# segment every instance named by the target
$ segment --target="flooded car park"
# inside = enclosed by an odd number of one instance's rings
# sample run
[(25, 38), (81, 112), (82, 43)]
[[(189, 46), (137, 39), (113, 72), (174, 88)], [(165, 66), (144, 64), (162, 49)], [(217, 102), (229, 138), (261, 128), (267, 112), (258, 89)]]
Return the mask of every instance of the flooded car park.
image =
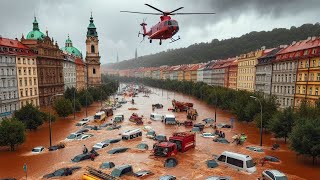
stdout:
[[(262, 172), (267, 169), (277, 169), (285, 174), (290, 179), (296, 180), (305, 179), (317, 179), (320, 175), (319, 166), (312, 166), (301, 160), (281, 142), (279, 142), (281, 149), (273, 152), (270, 147), (276, 142), (270, 134), (264, 134), (264, 152), (259, 153), (247, 150), (246, 146), (257, 145), (259, 141), (259, 131), (254, 124), (235, 122), (232, 128), (220, 128), (224, 133), (227, 140), (232, 142), (232, 135), (243, 133), (247, 135), (247, 139), (242, 146), (234, 143), (225, 144), (212, 142), (212, 138), (203, 138), (199, 132), (195, 134), (196, 147), (184, 152), (179, 152), (173, 156), (179, 163), (176, 167), (170, 168), (164, 168), (166, 157), (154, 157), (152, 150), (138, 151), (136, 146), (142, 143), (148, 145), (150, 150), (156, 142), (146, 136), (147, 131), (143, 130), (144, 125), (150, 126), (154, 131), (167, 137), (172, 137), (174, 132), (190, 132), (193, 128), (188, 126), (168, 125), (160, 121), (154, 121), (149, 118), (151, 113), (164, 114), (173, 114), (176, 120), (181, 121), (187, 120), (186, 116), (186, 112), (169, 112), (167, 108), (172, 108), (171, 100), (186, 101), (192, 102), (198, 113), (198, 119), (192, 122), (196, 123), (201, 123), (203, 119), (214, 116), (214, 107), (209, 106), (202, 102), (191, 97), (176, 93), (164, 91), (162, 96), (161, 90), (151, 89), (153, 93), (149, 94), (150, 98), (140, 96), (134, 98), (135, 105), (128, 103), (117, 109), (115, 113), (122, 113), (125, 118), (121, 123), (121, 127), (108, 131), (106, 127), (96, 131), (89, 131), (93, 136), (84, 141), (66, 141), (65, 148), (50, 152), (46, 151), (36, 155), (32, 155), (30, 151), (39, 144), (49, 148), (49, 139), (48, 126), (46, 125), (33, 132), (28, 132), (26, 143), (18, 147), (17, 152), (12, 152), (0, 151), (0, 161), (5, 163), (0, 163), (0, 177), (14, 177), (20, 180), (24, 175), (22, 167), (24, 163), (28, 163), (28, 179), (40, 179), (46, 174), (52, 173), (59, 169), (76, 165), (83, 167), (69, 176), (63, 177), (63, 179), (80, 179), (86, 171), (85, 167), (90, 166), (98, 169), (103, 162), (112, 162), (118, 167), (130, 164), (134, 173), (143, 170), (150, 170), (154, 175), (145, 178), (148, 179), (157, 179), (162, 176), (171, 175), (179, 179), (205, 179), (211, 176), (229, 176), (233, 179), (256, 179), (262, 176)], [(207, 161), (212, 159), (213, 155), (221, 155), (224, 151), (228, 151), (240, 154), (244, 154), (250, 156), (256, 164), (256, 171), (251, 174), (237, 170), (217, 161), (219, 166), (215, 168), (207, 168)], [(97, 143), (101, 142), (107, 139), (121, 139), (121, 133), (140, 128), (142, 132), (142, 136), (128, 140), (111, 143), (106, 147), (100, 150), (98, 155), (94, 161), (87, 160), (74, 163), (70, 160), (81, 153), (83, 145), (87, 146), (89, 150)], [(53, 144), (57, 144), (65, 139), (69, 134), (78, 130), (83, 127), (74, 126), (83, 118), (85, 118), (85, 108), (81, 112), (76, 114), (76, 119), (69, 117), (57, 120), (52, 126), (53, 140)], [(217, 123), (222, 123), (226, 124), (230, 123), (231, 114), (217, 109)], [(268, 155), (278, 157), (282, 161), (279, 163), (265, 163), (263, 167), (257, 162)], [(138, 114), (142, 117), (143, 125), (137, 124), (128, 120), (133, 112)], [(88, 110), (88, 116), (93, 115), (101, 109), (100, 103), (94, 103)], [(124, 147), (129, 148), (125, 152), (117, 154), (109, 154), (106, 152), (120, 147)], [(156, 109), (152, 112), (152, 105), (155, 102), (162, 103), (163, 109)], [(139, 179), (133, 175), (124, 174), (120, 179)], [(205, 126), (203, 131), (207, 133), (214, 133), (214, 128)], [(118, 96), (120, 100), (131, 101), (132, 97)], [(110, 175), (114, 168), (101, 170)], [(91, 121), (87, 123), (92, 126), (101, 124)], [(113, 116), (106, 117), (106, 122), (110, 123)], [(131, 107), (138, 109), (133, 111), (127, 109)]]

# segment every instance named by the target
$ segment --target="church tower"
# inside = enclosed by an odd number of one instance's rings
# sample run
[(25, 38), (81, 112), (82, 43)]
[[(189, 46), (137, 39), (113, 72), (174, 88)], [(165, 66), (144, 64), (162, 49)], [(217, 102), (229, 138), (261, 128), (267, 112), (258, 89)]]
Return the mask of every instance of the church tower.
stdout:
[(87, 29), (86, 49), (86, 59), (85, 57), (87, 68), (87, 80), (88, 86), (100, 86), (101, 82), (100, 62), (99, 49), (99, 43), (98, 36), (92, 15), (92, 13), (91, 12), (90, 23)]

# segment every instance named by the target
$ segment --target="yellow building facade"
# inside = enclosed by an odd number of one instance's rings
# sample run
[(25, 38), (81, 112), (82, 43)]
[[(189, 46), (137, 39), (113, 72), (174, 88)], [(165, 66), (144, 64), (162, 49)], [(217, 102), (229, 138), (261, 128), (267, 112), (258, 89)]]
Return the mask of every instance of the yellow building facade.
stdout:
[(25, 55), (17, 55), (16, 57), (17, 75), (18, 85), (19, 99), (20, 107), (22, 107), (27, 104), (27, 103), (32, 104), (35, 106), (39, 106), (39, 97), (38, 82), (37, 65), (36, 58), (35, 56)]
[(240, 55), (238, 62), (237, 82), (237, 89), (241, 90), (245, 90), (250, 92), (254, 92), (255, 88), (255, 81), (256, 67), (255, 67), (258, 62), (258, 60), (257, 59), (263, 55), (264, 49), (263, 47), (263, 49), (255, 51), (249, 52), (250, 53)]
[[(310, 58), (305, 58), (298, 60), (297, 80), (296, 82), (295, 105), (296, 107), (300, 105), (303, 100), (305, 100), (311, 104), (313, 104), (319, 99), (320, 81), (320, 57), (312, 57)], [(311, 50), (316, 54), (316, 49)], [(307, 53), (308, 50), (305, 50), (305, 53)]]

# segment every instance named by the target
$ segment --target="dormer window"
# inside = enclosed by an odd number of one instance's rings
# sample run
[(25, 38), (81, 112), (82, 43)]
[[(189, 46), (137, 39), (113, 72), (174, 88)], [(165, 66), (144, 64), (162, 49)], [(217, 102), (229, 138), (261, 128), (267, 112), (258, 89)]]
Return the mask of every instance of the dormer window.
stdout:
[(303, 55), (308, 55), (308, 50), (305, 50)]

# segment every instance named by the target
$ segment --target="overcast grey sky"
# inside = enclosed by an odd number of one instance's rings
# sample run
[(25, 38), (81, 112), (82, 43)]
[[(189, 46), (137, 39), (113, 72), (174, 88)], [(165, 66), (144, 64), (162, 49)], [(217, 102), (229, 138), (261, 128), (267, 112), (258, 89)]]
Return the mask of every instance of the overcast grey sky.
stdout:
[[(57, 40), (60, 47), (63, 47), (68, 34), (73, 41), (73, 45), (85, 54), (85, 43), (87, 27), (89, 23), (90, 11), (92, 10), (100, 41), (100, 47), (101, 63), (115, 62), (118, 51), (120, 61), (134, 57), (135, 50), (137, 47), (139, 56), (175, 48), (186, 47), (194, 43), (209, 42), (213, 39), (224, 39), (232, 37), (237, 37), (252, 31), (271, 30), (277, 27), (282, 27), (289, 28), (292, 26), (299, 26), (305, 23), (315, 23), (319, 21), (320, 4), (320, 0), (133, 0), (19, 0), (1, 0), (0, 20), (1, 24), (0, 29), (0, 35), (4, 37), (13, 38), (18, 37), (20, 40), (22, 32), (25, 36), (32, 28), (33, 17), (36, 13), (40, 28), (44, 34), (47, 28), (50, 36)], [(179, 22), (180, 30), (178, 34), (182, 39), (174, 43), (165, 42), (160, 46), (157, 41), (151, 44), (147, 41), (140, 43), (141, 39), (136, 36), (141, 29), (139, 25), (146, 16), (148, 27), (157, 23), (159, 20), (159, 16), (120, 13), (119, 11), (123, 10), (149, 12), (155, 12), (154, 10), (144, 5), (144, 3), (148, 3), (164, 11), (170, 11), (182, 6), (185, 8), (178, 12), (216, 12), (216, 15), (200, 15), (184, 16), (180, 15), (172, 17)]]

